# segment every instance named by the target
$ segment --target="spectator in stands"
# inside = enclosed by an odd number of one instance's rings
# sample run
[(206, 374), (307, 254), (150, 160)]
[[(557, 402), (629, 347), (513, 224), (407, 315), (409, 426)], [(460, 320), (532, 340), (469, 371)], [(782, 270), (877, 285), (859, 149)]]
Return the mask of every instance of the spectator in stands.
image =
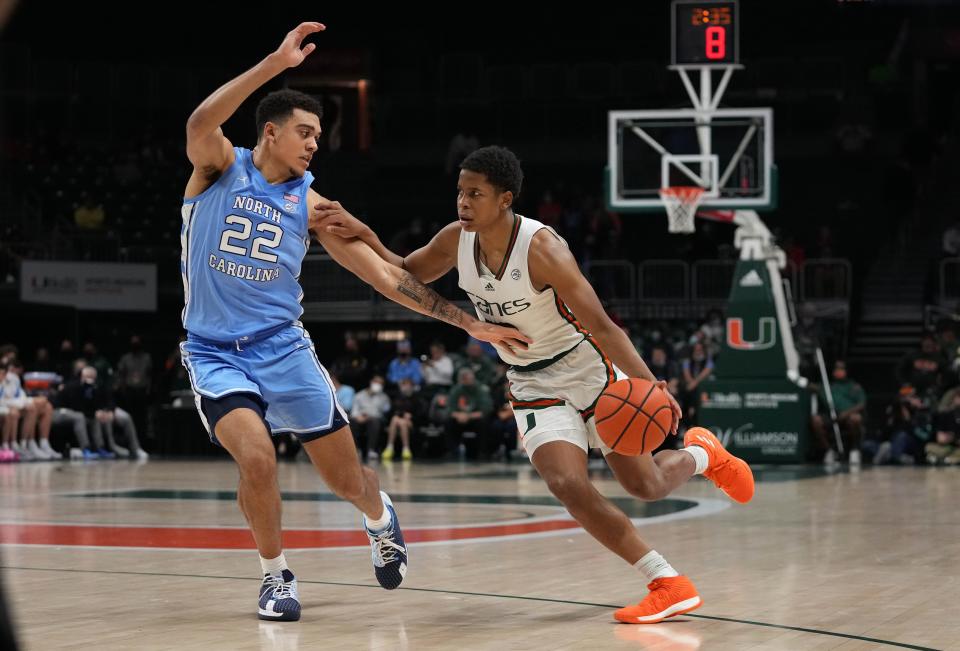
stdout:
[(922, 395), (930, 390), (934, 390), (939, 387), (945, 364), (936, 339), (933, 335), (928, 333), (923, 336), (920, 350), (908, 354), (901, 360), (898, 370), (898, 379), (901, 384), (908, 384), (914, 387), (917, 393)]
[(411, 435), (422, 414), (422, 408), (420, 400), (413, 382), (410, 378), (402, 378), (399, 383), (398, 393), (392, 402), (392, 412), (387, 430), (387, 443), (381, 455), (383, 461), (393, 460), (395, 440), (399, 434), (402, 444), (401, 458), (406, 461), (412, 459), (412, 454), (410, 444)]
[(430, 346), (430, 357), (425, 359), (421, 358), (421, 367), (427, 395), (432, 396), (441, 391), (447, 391), (453, 384), (454, 365), (452, 359), (447, 355), (444, 343), (435, 340)]
[(33, 363), (30, 368), (34, 371), (41, 372), (57, 372), (54, 364), (50, 357), (48, 349), (44, 347), (41, 347), (36, 350)]
[[(834, 365), (830, 385), (830, 391), (845, 449), (849, 451), (849, 463), (854, 466), (861, 465), (861, 446), (864, 427), (863, 423), (866, 406), (866, 395), (862, 387), (847, 375), (846, 363), (842, 360), (837, 360)], [(823, 387), (820, 387), (819, 412), (811, 416), (811, 427), (821, 450), (825, 450), (824, 463), (831, 465), (837, 462), (837, 451), (834, 446), (835, 436), (832, 430), (832, 424)]]
[(74, 210), (74, 222), (77, 228), (83, 231), (97, 231), (103, 229), (105, 222), (105, 215), (103, 207), (90, 193), (86, 192), (82, 195), (80, 205)]
[[(164, 361), (162, 382), (164, 394), (174, 407), (180, 407), (186, 404), (192, 404), (194, 400), (194, 394), (188, 373), (182, 362), (182, 353), (179, 344), (186, 341), (186, 335), (181, 335), (178, 344), (170, 353)], [(98, 371), (98, 384), (104, 384), (101, 370), (96, 364), (92, 364)], [(112, 376), (112, 369), (108, 369), (111, 376)], [(107, 381), (107, 385), (112, 384)]]
[(363, 386), (367, 385), (368, 371), (368, 360), (360, 351), (358, 339), (347, 333), (344, 340), (345, 352), (333, 363), (333, 370), (343, 384), (353, 387)]
[(799, 321), (794, 331), (794, 341), (797, 349), (799, 360), (799, 373), (804, 377), (814, 382), (819, 383), (821, 377), (816, 357), (816, 349), (821, 346), (823, 335), (822, 328), (817, 320), (814, 306), (808, 302), (801, 306)]
[(691, 423), (695, 422), (696, 408), (698, 401), (697, 387), (712, 374), (714, 366), (713, 360), (708, 354), (703, 341), (696, 341), (691, 348), (689, 357), (682, 360), (682, 370), (684, 391), (683, 400), (685, 412)]
[(937, 413), (948, 413), (958, 409), (960, 409), (960, 386), (954, 386), (943, 394), (940, 399), (937, 406)]
[(6, 379), (7, 367), (0, 362), (0, 416), (3, 420), (2, 440), (0, 440), (0, 462), (14, 462), (20, 460), (20, 456), (14, 449), (21, 414), (19, 409), (14, 405), (12, 400), (4, 399), (3, 387)]
[(945, 320), (938, 325), (937, 332), (938, 345), (945, 363), (944, 372), (951, 377), (945, 379), (944, 386), (952, 387), (957, 384), (957, 375), (955, 365), (957, 361), (960, 344), (957, 340), (955, 327), (952, 321)]
[[(92, 431), (98, 454), (102, 458), (134, 458), (138, 460), (147, 460), (149, 456), (140, 445), (136, 428), (130, 414), (116, 406), (110, 387), (98, 385), (97, 370), (91, 366), (86, 366), (81, 370), (79, 381), (72, 381), (65, 386), (61, 400), (64, 406), (83, 413), (88, 422), (88, 428)], [(124, 433), (128, 447), (121, 446), (116, 442), (114, 425), (118, 426)]]
[(369, 386), (356, 394), (351, 414), (351, 419), (354, 426), (353, 431), (361, 457), (365, 456), (369, 460), (376, 460), (380, 457), (378, 453), (380, 436), (383, 428), (383, 420), (391, 409), (391, 401), (384, 391), (384, 382), (382, 376), (376, 375), (371, 378)]
[(675, 395), (679, 395), (679, 384), (681, 377), (681, 373), (679, 365), (674, 361), (669, 359), (666, 345), (662, 343), (657, 343), (652, 347), (648, 362), (648, 366), (651, 372), (657, 379), (667, 382), (668, 388), (671, 394)]
[(471, 370), (475, 379), (478, 384), (488, 387), (493, 383), (496, 373), (495, 366), (491, 358), (484, 354), (483, 348), (478, 340), (471, 337), (466, 347), (466, 356), (456, 368), (457, 377), (459, 378), (461, 370), (466, 368)]
[(356, 393), (355, 389), (351, 386), (342, 384), (339, 379), (338, 375), (332, 373), (330, 374), (335, 390), (335, 395), (342, 408), (348, 413), (352, 411)]
[(903, 385), (895, 401), (887, 410), (887, 427), (890, 433), (889, 446), (881, 445), (875, 457), (875, 463), (882, 463), (888, 460), (903, 465), (910, 465), (914, 463), (926, 442), (931, 439), (932, 419), (932, 401), (929, 394), (920, 394), (911, 385)]
[[(448, 453), (459, 452), (461, 457), (471, 452), (470, 457), (475, 458), (485, 455), (487, 442), (488, 420), (493, 408), (488, 385), (479, 383), (473, 370), (468, 367), (463, 367), (457, 372), (458, 382), (452, 389), (449, 395), (451, 410), (450, 420), (448, 424)], [(466, 442), (472, 442), (469, 447)], [(468, 450), (475, 446), (475, 450)]]
[(702, 324), (697, 332), (703, 333), (700, 341), (703, 343), (708, 358), (714, 360), (722, 353), (722, 340), (715, 340), (710, 333), (711, 331), (707, 324)]
[(932, 440), (925, 444), (925, 453), (927, 462), (932, 465), (948, 465), (953, 466), (960, 465), (960, 448), (957, 444), (958, 436), (960, 429), (960, 412), (955, 411), (944, 413), (939, 413), (935, 419), (935, 432)]
[(494, 459), (510, 460), (513, 454), (517, 451), (519, 438), (517, 424), (511, 404), (503, 401), (497, 411), (491, 427), (491, 441), (498, 447), (494, 453)]
[(102, 446), (102, 440), (96, 448), (91, 448), (90, 434), (85, 416), (82, 412), (67, 407), (63, 402), (63, 385), (59, 390), (52, 395), (50, 399), (53, 406), (53, 414), (52, 423), (54, 427), (63, 425), (72, 427), (77, 447), (70, 450), (70, 459), (81, 458), (90, 460), (100, 458), (96, 450)]
[(420, 360), (413, 357), (411, 343), (408, 339), (397, 342), (397, 356), (389, 362), (386, 378), (392, 388), (397, 388), (402, 379), (409, 379), (418, 388), (423, 382)]
[(451, 408), (448, 393), (441, 391), (436, 393), (430, 401), (427, 411), (424, 425), (419, 429), (423, 436), (421, 449), (424, 457), (435, 457), (443, 454), (444, 449), (439, 449), (440, 446), (435, 444), (442, 444), (445, 449), (448, 428), (447, 426), (450, 419)]
[(509, 389), (509, 383), (507, 379), (506, 374), (510, 366), (501, 360), (497, 360), (494, 365), (495, 373), (493, 381), (489, 388), (492, 401), (494, 405), (500, 405), (508, 401)]
[(125, 408), (132, 416), (138, 430), (145, 431), (147, 422), (147, 412), (151, 395), (152, 385), (152, 357), (143, 348), (141, 339), (139, 335), (133, 335), (130, 340), (130, 350), (120, 358), (117, 369), (116, 380), (117, 394)]
[(55, 361), (55, 371), (65, 378), (71, 378), (74, 374), (73, 363), (77, 356), (73, 346), (73, 342), (69, 339), (62, 339)]
[(0, 347), (0, 366), (6, 367), (10, 362), (17, 358), (19, 350), (14, 344), (5, 344)]
[(23, 373), (23, 366), (16, 360), (11, 360), (6, 367), (7, 372), (0, 393), (7, 406), (19, 410), (21, 417), (21, 425), (20, 429), (22, 438), (18, 443), (15, 437), (12, 448), (24, 460), (49, 460), (62, 458), (61, 454), (51, 448), (49, 438), (52, 421), (53, 409), (48, 399), (43, 396), (30, 397), (23, 390), (21, 380)]
[(86, 361), (87, 365), (91, 366), (97, 370), (97, 382), (98, 386), (112, 386), (114, 372), (112, 366), (107, 358), (100, 354), (95, 344), (91, 341), (88, 341), (83, 344), (82, 353), (83, 357)]
[[(725, 335), (725, 322), (722, 312), (715, 308), (708, 311), (705, 321), (701, 329), (708, 337), (711, 346), (718, 346), (724, 341)], [(720, 350), (713, 351), (715, 355)]]

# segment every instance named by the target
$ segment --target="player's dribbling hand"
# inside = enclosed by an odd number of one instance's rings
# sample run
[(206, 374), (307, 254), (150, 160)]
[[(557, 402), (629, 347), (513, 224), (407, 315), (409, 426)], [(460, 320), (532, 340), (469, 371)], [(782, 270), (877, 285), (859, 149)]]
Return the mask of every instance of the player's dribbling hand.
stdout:
[(480, 321), (476, 321), (466, 328), (468, 334), (479, 340), (488, 342), (499, 348), (515, 353), (527, 349), (529, 344), (534, 342), (530, 338), (519, 332), (516, 328), (506, 327), (491, 323)]
[(660, 380), (655, 383), (658, 388), (665, 393), (669, 401), (672, 413), (672, 422), (671, 433), (675, 435), (678, 430), (679, 421), (682, 417), (682, 411), (678, 403), (671, 393), (668, 390), (666, 381)]
[(317, 220), (311, 224), (311, 229), (322, 230), (346, 239), (357, 237), (362, 239), (368, 230), (368, 226), (354, 216), (337, 201), (331, 201), (327, 199), (321, 199), (314, 207)]
[(295, 67), (301, 64), (307, 56), (316, 49), (316, 44), (310, 43), (301, 48), (302, 41), (311, 34), (325, 30), (326, 26), (318, 22), (304, 22), (288, 33), (274, 54), (275, 58), (287, 67)]

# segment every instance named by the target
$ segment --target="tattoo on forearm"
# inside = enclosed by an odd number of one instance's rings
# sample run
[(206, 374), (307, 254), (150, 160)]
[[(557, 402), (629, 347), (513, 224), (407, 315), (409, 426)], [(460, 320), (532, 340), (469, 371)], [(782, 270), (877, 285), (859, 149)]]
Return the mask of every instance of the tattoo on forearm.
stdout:
[(397, 286), (397, 290), (411, 299), (422, 308), (422, 312), (452, 325), (461, 326), (463, 322), (464, 313), (430, 288), (420, 282), (407, 271), (403, 271), (401, 278)]

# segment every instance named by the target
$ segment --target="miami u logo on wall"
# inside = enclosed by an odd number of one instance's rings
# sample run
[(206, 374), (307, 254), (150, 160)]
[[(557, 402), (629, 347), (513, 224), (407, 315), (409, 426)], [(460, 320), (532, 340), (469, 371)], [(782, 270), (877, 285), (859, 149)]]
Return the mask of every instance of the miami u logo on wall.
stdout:
[(772, 348), (776, 342), (776, 319), (772, 317), (760, 317), (759, 322), (759, 338), (752, 341), (747, 340), (744, 336), (743, 319), (738, 317), (729, 317), (727, 321), (727, 344), (730, 348), (747, 351), (757, 351)]

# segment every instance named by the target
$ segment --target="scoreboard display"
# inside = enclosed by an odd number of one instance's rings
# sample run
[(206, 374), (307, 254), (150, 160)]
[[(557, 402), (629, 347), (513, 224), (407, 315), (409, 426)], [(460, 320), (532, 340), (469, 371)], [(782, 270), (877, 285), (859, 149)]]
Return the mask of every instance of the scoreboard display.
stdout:
[(704, 66), (738, 64), (738, 47), (737, 1), (718, 1), (674, 0), (672, 12), (672, 51), (671, 64), (683, 66)]

